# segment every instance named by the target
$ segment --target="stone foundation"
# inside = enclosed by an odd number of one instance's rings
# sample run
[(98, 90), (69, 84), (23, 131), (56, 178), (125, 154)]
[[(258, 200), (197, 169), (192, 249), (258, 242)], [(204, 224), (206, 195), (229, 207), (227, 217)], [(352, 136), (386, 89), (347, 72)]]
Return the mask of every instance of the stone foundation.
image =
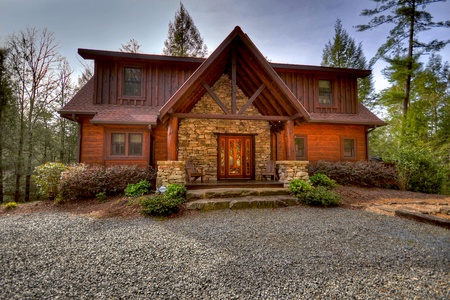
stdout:
[(309, 163), (308, 161), (275, 161), (278, 169), (279, 181), (283, 183), (285, 187), (289, 187), (289, 182), (295, 179), (299, 179), (309, 181), (308, 170), (307, 172), (307, 167)]
[(172, 183), (186, 185), (185, 165), (185, 161), (157, 161), (158, 170), (157, 168), (157, 174), (156, 187), (165, 186)]

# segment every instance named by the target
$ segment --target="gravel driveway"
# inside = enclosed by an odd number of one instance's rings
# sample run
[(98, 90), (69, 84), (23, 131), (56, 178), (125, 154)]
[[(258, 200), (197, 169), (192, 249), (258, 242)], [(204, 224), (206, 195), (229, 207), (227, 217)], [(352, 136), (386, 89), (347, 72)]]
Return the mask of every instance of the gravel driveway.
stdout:
[(160, 221), (152, 219), (123, 220), (117, 219), (97, 219), (60, 213), (38, 213), (0, 217), (0, 299), (43, 299), (47, 298), (108, 299), (234, 299), (365, 299), (369, 298), (396, 299), (450, 299), (450, 230), (403, 219), (341, 208), (322, 209), (300, 206), (273, 210), (269, 209), (198, 213), (185, 217)]

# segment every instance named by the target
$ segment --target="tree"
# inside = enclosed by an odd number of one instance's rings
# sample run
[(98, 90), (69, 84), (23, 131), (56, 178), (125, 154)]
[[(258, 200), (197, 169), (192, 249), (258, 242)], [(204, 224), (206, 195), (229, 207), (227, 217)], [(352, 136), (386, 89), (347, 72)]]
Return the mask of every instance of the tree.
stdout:
[(11, 106), (12, 99), (12, 95), (9, 76), (6, 69), (6, 61), (7, 51), (4, 49), (0, 49), (0, 132), (2, 133), (0, 136), (0, 203), (4, 202), (4, 169), (5, 171), (4, 162), (4, 149), (3, 145), (5, 145), (7, 134), (6, 125), (7, 113)]
[(205, 57), (208, 53), (207, 46), (203, 44), (203, 39), (188, 12), (184, 7), (184, 6), (180, 1), (180, 9), (176, 12), (174, 22), (169, 22), (168, 36), (164, 43), (163, 54), (167, 55), (176, 56)]
[(138, 42), (138, 41), (133, 38), (132, 38), (124, 45), (125, 44), (121, 44), (121, 48), (118, 49), (122, 52), (137, 53), (141, 52), (139, 50), (141, 46)]
[(394, 24), (394, 28), (390, 30), (390, 33), (386, 41), (378, 50), (373, 62), (381, 58), (389, 60), (389, 55), (394, 57), (403, 61), (405, 77), (404, 86), (404, 93), (402, 107), (403, 118), (407, 118), (406, 117), (410, 102), (411, 84), (413, 73), (414, 58), (426, 51), (438, 51), (450, 42), (450, 40), (433, 40), (429, 42), (419, 41), (418, 36), (419, 33), (435, 27), (439, 27), (450, 28), (450, 21), (437, 22), (433, 22), (431, 14), (424, 10), (426, 6), (438, 2), (445, 2), (445, 0), (372, 0), (377, 3), (376, 9), (364, 9), (360, 15), (373, 17), (368, 24), (356, 26), (359, 31), (365, 31), (386, 24)]
[[(335, 26), (335, 35), (332, 41), (330, 40), (325, 46), (322, 55), (322, 61), (321, 65), (324, 66), (342, 68), (369, 69), (370, 67), (367, 62), (362, 49), (362, 43), (356, 44), (355, 40), (349, 36), (346, 30), (342, 28), (342, 24), (340, 19), (337, 19)], [(358, 79), (358, 93), (360, 101), (366, 104), (369, 104), (370, 95), (373, 89), (372, 79), (372, 75), (371, 75), (363, 79)]]
[(46, 30), (38, 30), (34, 28), (27, 28), (26, 30), (10, 36), (8, 40), (8, 46), (10, 53), (10, 62), (12, 73), (12, 80), (14, 91), (17, 98), (20, 116), (19, 124), (20, 128), (18, 137), (18, 144), (16, 164), (16, 176), (15, 201), (20, 201), (20, 185), (23, 170), (25, 174), (25, 201), (30, 201), (31, 174), (33, 169), (34, 149), (34, 127), (39, 122), (42, 115), (46, 110), (49, 104), (56, 100), (55, 87), (58, 79), (54, 72), (60, 60), (59, 54), (57, 50), (58, 45), (54, 42), (54, 34)]

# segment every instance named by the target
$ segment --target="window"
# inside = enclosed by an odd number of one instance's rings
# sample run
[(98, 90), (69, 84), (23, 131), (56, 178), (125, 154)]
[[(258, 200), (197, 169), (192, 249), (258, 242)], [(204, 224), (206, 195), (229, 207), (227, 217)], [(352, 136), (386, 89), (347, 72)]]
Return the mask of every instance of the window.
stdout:
[(331, 81), (329, 80), (320, 80), (318, 81), (319, 89), (319, 104), (322, 105), (331, 105), (332, 103), (332, 96)]
[(304, 137), (295, 137), (294, 142), (295, 144), (296, 160), (305, 160), (306, 158), (306, 138)]
[(343, 154), (344, 158), (355, 158), (355, 140), (353, 139), (343, 139)]
[(142, 156), (143, 150), (143, 133), (111, 133), (111, 143), (110, 156)]
[(141, 68), (133, 67), (124, 67), (123, 80), (123, 95), (126, 96), (131, 96), (138, 97), (142, 96), (142, 70)]

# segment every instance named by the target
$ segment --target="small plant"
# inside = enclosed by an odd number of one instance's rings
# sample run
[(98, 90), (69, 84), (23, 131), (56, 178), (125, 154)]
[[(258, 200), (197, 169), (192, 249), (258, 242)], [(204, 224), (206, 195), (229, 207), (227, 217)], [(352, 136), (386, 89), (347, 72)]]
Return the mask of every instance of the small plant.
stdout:
[(341, 200), (340, 196), (331, 190), (323, 186), (317, 186), (312, 192), (306, 193), (306, 195), (301, 199), (303, 203), (309, 205), (327, 206), (331, 206), (338, 205), (339, 204)]
[(167, 190), (165, 193), (166, 197), (173, 198), (171, 199), (179, 198), (183, 198), (183, 200), (186, 196), (187, 191), (186, 187), (180, 184), (170, 184), (167, 186)]
[(184, 198), (172, 198), (168, 197), (164, 194), (160, 194), (153, 197), (146, 197), (141, 199), (140, 202), (142, 209), (142, 213), (143, 213), (155, 216), (168, 216), (175, 213), (179, 211), (180, 205), (184, 202)]
[(5, 204), (5, 209), (8, 210), (17, 208), (18, 204), (15, 202), (9, 202)]
[(337, 184), (335, 180), (330, 179), (327, 175), (321, 173), (317, 173), (315, 174), (309, 178), (313, 186), (323, 186), (329, 188), (333, 188), (337, 186)]
[(138, 197), (148, 193), (149, 192), (150, 184), (147, 180), (142, 180), (135, 184), (128, 184), (125, 190), (125, 195), (131, 197)]
[(96, 194), (96, 199), (100, 202), (105, 202), (107, 201), (107, 197), (106, 192), (98, 192), (100, 193)]
[(303, 180), (297, 179), (293, 179), (289, 184), (289, 192), (297, 196), (301, 194), (307, 193), (313, 191), (314, 189), (314, 187), (309, 183)]

